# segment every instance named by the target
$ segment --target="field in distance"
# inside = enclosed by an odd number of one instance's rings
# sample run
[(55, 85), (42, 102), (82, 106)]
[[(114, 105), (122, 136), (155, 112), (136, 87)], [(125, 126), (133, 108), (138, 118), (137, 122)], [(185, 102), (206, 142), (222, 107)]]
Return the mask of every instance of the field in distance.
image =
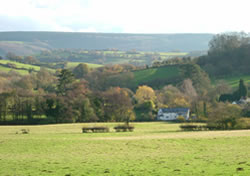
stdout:
[[(37, 66), (26, 64), (21, 63), (8, 60), (0, 60), (0, 71), (4, 72), (15, 71), (18, 73), (22, 74), (20, 75), (24, 75), (28, 74), (30, 69), (34, 70), (35, 71), (39, 71), (41, 67)], [(52, 71), (51, 69), (48, 70)]]
[[(134, 132), (123, 132), (117, 133), (112, 129), (117, 123), (68, 124), (52, 125), (30, 126), (0, 126), (0, 175), (188, 175), (250, 175), (250, 130), (226, 131), (181, 132), (179, 128), (179, 124), (160, 122), (151, 122), (149, 123), (133, 123), (135, 130)], [(100, 125), (109, 126), (112, 130), (108, 133), (81, 133), (81, 127), (86, 126), (98, 126)], [(29, 134), (20, 134), (20, 129), (30, 129)]]
[[(77, 66), (83, 62), (67, 62), (67, 67), (66, 65), (67, 69), (72, 69), (76, 67)], [(88, 63), (84, 63), (82, 64), (87, 64), (89, 68), (93, 68), (92, 69), (101, 67), (104, 65), (96, 64)]]
[(167, 83), (171, 83), (166, 81), (172, 80), (177, 77), (180, 76), (180, 69), (178, 65), (169, 65), (171, 66), (166, 66), (162, 67), (145, 69), (144, 70), (140, 70), (133, 72), (134, 74), (134, 80), (133, 78), (132, 83), (136, 88), (136, 86), (145, 84), (153, 87), (156, 86), (160, 87)]
[[(241, 76), (234, 76), (228, 77), (218, 78), (217, 81), (219, 80), (223, 80), (230, 86), (234, 88), (238, 88), (240, 79), (243, 79), (246, 84), (250, 84), (250, 75), (243, 75)], [(212, 78), (212, 83), (213, 81), (216, 85), (216, 80), (213, 80)]]
[[(31, 70), (36, 71), (36, 72), (40, 70), (40, 66), (31, 65), (29, 64), (25, 64), (8, 60), (0, 60), (0, 70), (1, 72), (5, 72), (14, 71), (22, 75), (26, 75), (29, 74), (29, 70)], [(67, 69), (72, 69), (82, 62), (68, 62), (67, 65)], [(99, 64), (84, 63), (86, 64), (91, 68), (93, 69), (96, 68), (104, 66)], [(55, 73), (56, 69), (52, 69), (44, 67), (48, 70)], [(51, 64), (53, 64), (52, 62)]]

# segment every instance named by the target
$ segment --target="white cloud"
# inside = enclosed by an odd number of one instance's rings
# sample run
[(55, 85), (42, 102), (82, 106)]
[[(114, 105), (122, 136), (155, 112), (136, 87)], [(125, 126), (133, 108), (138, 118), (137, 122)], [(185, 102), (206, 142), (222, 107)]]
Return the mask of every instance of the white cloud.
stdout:
[(83, 28), (85, 29), (81, 29), (74, 32), (96, 32), (98, 31), (94, 28)]
[(242, 0), (235, 1), (233, 0), (206, 0), (208, 1), (197, 0), (134, 0), (71, 0), (2, 0), (0, 8), (0, 15), (1, 19), (5, 18), (5, 27), (0, 22), (0, 30), (25, 30), (29, 29), (34, 30), (59, 31), (73, 31), (102, 32), (118, 32), (141, 33), (154, 33), (207, 32), (215, 33), (227, 31), (243, 31), (250, 32), (250, 26), (247, 22), (250, 15), (248, 8), (250, 4), (248, 1)]

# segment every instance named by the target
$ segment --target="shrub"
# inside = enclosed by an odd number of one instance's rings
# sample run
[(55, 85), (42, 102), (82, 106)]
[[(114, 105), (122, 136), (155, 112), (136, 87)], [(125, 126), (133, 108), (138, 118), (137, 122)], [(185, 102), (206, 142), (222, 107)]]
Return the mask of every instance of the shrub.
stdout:
[(117, 125), (119, 126), (115, 126), (114, 128), (116, 131), (117, 132), (124, 132), (128, 131), (132, 132), (134, 130), (134, 126), (124, 125)]
[(250, 118), (239, 118), (241, 119), (237, 119), (235, 128), (238, 129), (250, 129)]
[(29, 134), (29, 129), (22, 129), (20, 130), (22, 134)]
[(178, 122), (185, 122), (185, 117), (181, 116), (178, 116), (177, 119)]
[(109, 132), (109, 128), (108, 127), (104, 127), (101, 126), (97, 127), (82, 127), (82, 133), (93, 132), (93, 133), (100, 132)]
[(184, 131), (199, 131), (208, 130), (209, 129), (208, 126), (204, 125), (200, 125), (190, 124), (186, 124), (184, 125), (180, 125), (180, 128)]
[(196, 131), (196, 130), (198, 126), (199, 125), (187, 124), (185, 125), (180, 125), (180, 128), (184, 131)]

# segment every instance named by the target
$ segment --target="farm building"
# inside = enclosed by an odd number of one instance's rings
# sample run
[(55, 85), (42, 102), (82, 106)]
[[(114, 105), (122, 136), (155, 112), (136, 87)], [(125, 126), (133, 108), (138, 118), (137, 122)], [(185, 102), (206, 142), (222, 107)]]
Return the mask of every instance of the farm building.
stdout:
[(187, 120), (189, 119), (190, 109), (188, 108), (161, 108), (163, 109), (159, 109), (157, 117), (157, 120), (167, 120), (165, 121), (172, 120), (178, 120), (176, 119), (180, 116), (182, 116)]
[(245, 98), (247, 99), (241, 98), (240, 100), (232, 102), (232, 104), (243, 105), (250, 103), (250, 98)]

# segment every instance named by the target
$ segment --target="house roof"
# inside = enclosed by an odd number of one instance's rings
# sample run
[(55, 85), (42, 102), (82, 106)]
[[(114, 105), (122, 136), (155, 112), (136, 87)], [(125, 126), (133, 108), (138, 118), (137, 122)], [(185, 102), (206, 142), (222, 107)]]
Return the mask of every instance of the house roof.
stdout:
[(161, 108), (160, 111), (161, 109), (163, 113), (176, 113), (180, 112), (184, 113), (188, 113), (189, 109), (190, 108)]

